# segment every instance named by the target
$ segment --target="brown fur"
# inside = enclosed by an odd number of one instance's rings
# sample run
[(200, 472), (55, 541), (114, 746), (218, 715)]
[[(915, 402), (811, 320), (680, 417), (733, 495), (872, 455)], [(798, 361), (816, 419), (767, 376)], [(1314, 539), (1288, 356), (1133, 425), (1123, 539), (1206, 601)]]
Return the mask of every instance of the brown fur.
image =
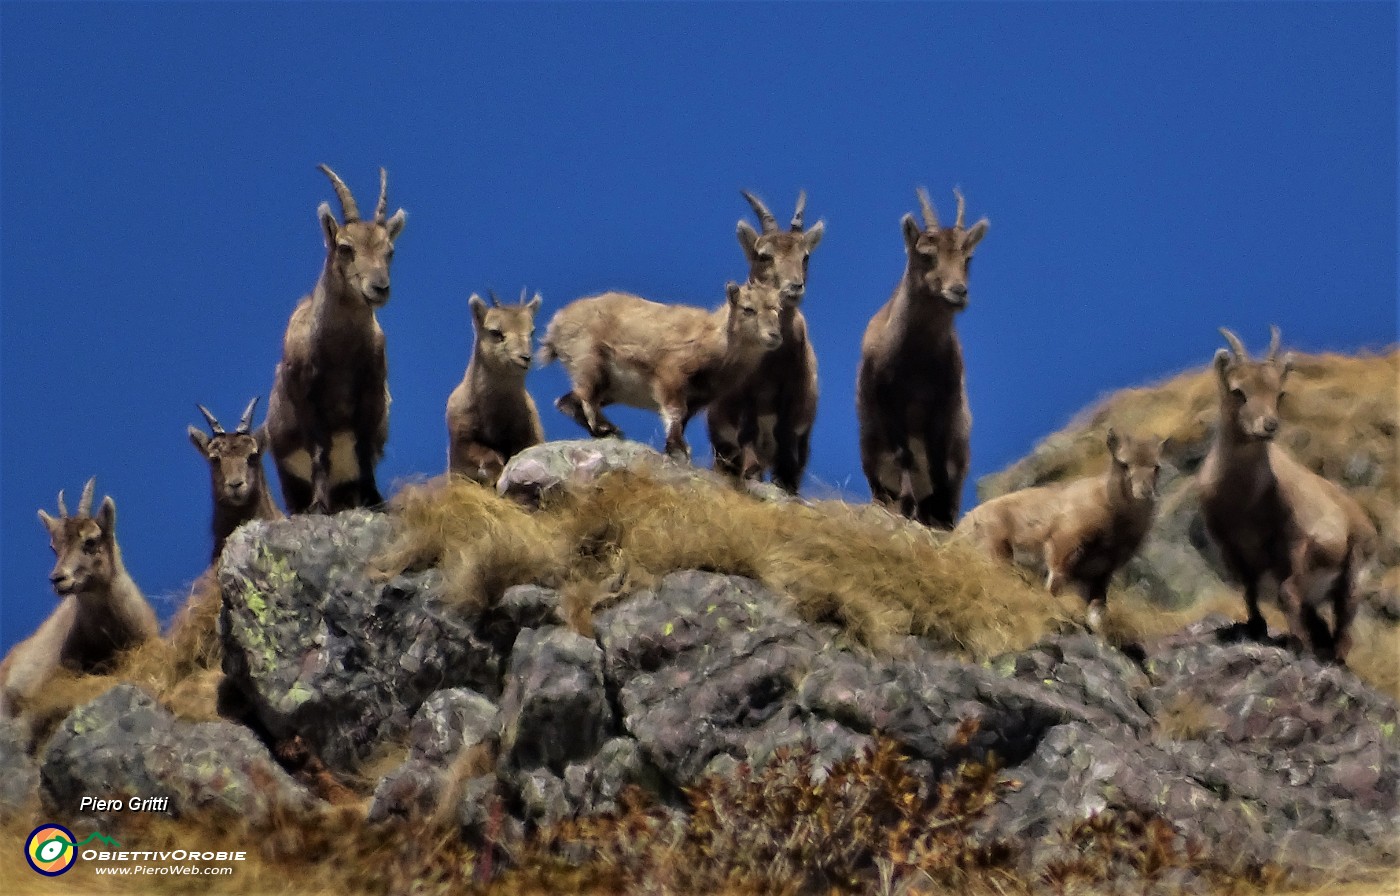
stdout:
[(779, 319), (783, 344), (763, 357), (755, 371), (736, 388), (716, 398), (707, 408), (707, 426), (713, 450), (715, 470), (744, 478), (758, 478), (770, 471), (774, 482), (792, 494), (798, 491), (810, 452), (810, 434), (815, 419), (818, 396), (817, 362), (799, 306), (804, 295), (809, 257), (824, 235), (824, 223), (820, 221), (809, 230), (801, 228), (806, 193), (800, 195), (790, 230), (782, 231), (761, 201), (746, 192), (742, 193), (760, 218), (761, 234), (741, 219), (737, 227), (738, 239), (750, 264), (749, 281), (778, 287), (783, 304)]
[(266, 425), (288, 512), (333, 512), (350, 507), (378, 505), (383, 502), (375, 480), (375, 467), (387, 443), (389, 399), (384, 335), (374, 312), (389, 300), (389, 268), (394, 246), (406, 218), (402, 209), (385, 220), (387, 175), (381, 168), (381, 193), (374, 220), (361, 221), (351, 192), (329, 168), (322, 165), (341, 201), (345, 223), (340, 225), (326, 202), (318, 210), (328, 249), (323, 271), (311, 294), (301, 300), (289, 321), (269, 403)]
[(955, 529), (983, 550), (1007, 562), (1028, 555), (1047, 569), (1047, 588), (1056, 595), (1066, 583), (1074, 586), (1088, 604), (1089, 628), (1100, 632), (1110, 577), (1135, 554), (1151, 527), (1163, 443), (1156, 439), (1120, 438), (1112, 428), (1108, 429), (1109, 468), (1106, 474), (1016, 491), (984, 503), (967, 514)]
[(475, 338), (473, 353), (462, 380), (447, 399), (446, 416), (449, 438), (448, 471), (494, 487), (506, 462), (521, 450), (544, 442), (544, 434), (536, 405), (526, 389), (525, 380), (531, 361), (535, 316), (542, 300), (538, 293), (529, 303), (523, 302), (515, 307), (501, 307), (493, 295), (491, 308), (477, 295), (470, 296)]
[(60, 667), (87, 673), (106, 670), (118, 654), (160, 634), (157, 617), (125, 569), (115, 534), (116, 506), (110, 497), (105, 498), (96, 516), (90, 515), (95, 480), (88, 480), (76, 515), (69, 517), (60, 491), (57, 519), (40, 510), (38, 515), (47, 530), (57, 559), (49, 578), (61, 603), (29, 638), (16, 645), (0, 664), (0, 718), (19, 715)]
[(256, 519), (265, 520), (278, 519), (284, 516), (273, 503), (267, 483), (262, 460), (268, 441), (265, 429), (250, 432), (252, 419), (257, 397), (253, 397), (247, 407), (237, 429), (232, 433), (225, 432), (210, 412), (201, 405), (200, 409), (211, 427), (212, 436), (193, 426), (188, 428), (188, 435), (195, 447), (209, 464), (213, 504), (212, 530), (213, 540), (211, 563), (217, 562), (227, 538), (243, 523)]
[(971, 419), (967, 403), (961, 348), (954, 329), (954, 315), (966, 306), (968, 269), (975, 246), (984, 236), (989, 223), (984, 218), (969, 228), (963, 228), (963, 202), (960, 193), (956, 225), (941, 229), (926, 192), (919, 190), (926, 226), (922, 231), (908, 213), (901, 222), (908, 258), (904, 275), (891, 298), (872, 318), (864, 334), (856, 390), (862, 464), (874, 500), (922, 523), (946, 529), (953, 525), (970, 459), (969, 446)]
[(659, 411), (666, 429), (666, 452), (689, 458), (689, 447), (684, 438), (684, 425), (716, 396), (749, 375), (764, 355), (780, 344), (778, 289), (761, 284), (727, 285), (726, 303), (713, 313), (696, 307), (660, 305), (631, 294), (612, 292), (576, 300), (558, 312), (549, 324), (541, 353), (542, 364), (559, 358), (568, 371), (574, 388), (556, 401), (556, 406), (596, 437), (622, 434), (600, 411), (613, 402)]
[[(1339, 486), (1304, 467), (1273, 441), (1279, 426), (1279, 405), (1293, 360), (1291, 354), (1277, 357), (1279, 334), (1275, 326), (1269, 353), (1263, 361), (1250, 361), (1237, 337), (1222, 329), (1231, 349), (1218, 351), (1215, 358), (1221, 421), (1213, 444), (1199, 472), (1202, 512), (1207, 527), (1233, 576), (1243, 584), (1248, 614), (1246, 632), (1257, 639), (1267, 636), (1267, 625), (1259, 609), (1259, 585), (1267, 576), (1274, 580), (1292, 641), (1322, 658), (1344, 663), (1352, 643), (1350, 628), (1358, 603), (1354, 588), (1356, 574), (1375, 549), (1376, 528), (1357, 502)], [(1330, 633), (1313, 604), (1320, 596), (1330, 602), (1335, 622)]]

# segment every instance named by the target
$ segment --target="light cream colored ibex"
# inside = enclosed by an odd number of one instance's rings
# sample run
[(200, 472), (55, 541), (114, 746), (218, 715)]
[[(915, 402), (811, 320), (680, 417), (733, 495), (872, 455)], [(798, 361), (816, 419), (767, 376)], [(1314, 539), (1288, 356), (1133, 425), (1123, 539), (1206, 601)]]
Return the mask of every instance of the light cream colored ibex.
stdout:
[(926, 190), (917, 190), (926, 226), (922, 230), (909, 213), (901, 221), (907, 255), (906, 270), (892, 297), (873, 316), (864, 334), (856, 387), (862, 465), (874, 500), (922, 523), (946, 529), (953, 527), (969, 462), (970, 415), (967, 403), (962, 352), (954, 327), (954, 315), (966, 307), (968, 272), (973, 251), (990, 226), (985, 218), (964, 228), (964, 199), (959, 191), (956, 222), (952, 227), (941, 227)]
[(1121, 437), (1110, 427), (1106, 439), (1110, 464), (1106, 474), (1020, 490), (996, 498), (974, 508), (959, 523), (954, 531), (999, 559), (1044, 565), (1047, 571), (1047, 589), (1056, 594), (1068, 583), (1086, 600), (1088, 626), (1099, 633), (1110, 577), (1131, 559), (1150, 530), (1155, 508), (1163, 442), (1155, 438)]
[(659, 411), (666, 431), (666, 453), (689, 458), (689, 447), (684, 438), (684, 425), (716, 396), (751, 374), (765, 353), (781, 344), (779, 292), (769, 284), (729, 284), (726, 288), (726, 302), (715, 312), (689, 306), (662, 305), (628, 293), (612, 292), (576, 300), (557, 312), (549, 324), (540, 354), (542, 365), (559, 358), (570, 376), (573, 389), (554, 402), (558, 408), (597, 437), (622, 434), (602, 413), (602, 407), (615, 403)]
[(22, 715), (25, 703), (35, 697), (60, 666), (82, 672), (101, 671), (109, 666), (118, 653), (159, 635), (158, 618), (125, 569), (115, 531), (116, 509), (112, 497), (105, 498), (96, 516), (91, 515), (95, 478), (85, 484), (76, 515), (69, 517), (62, 491), (58, 497), (58, 518), (39, 510), (38, 515), (48, 532), (56, 560), (49, 579), (61, 603), (29, 638), (16, 645), (0, 664), (0, 718)]
[(188, 428), (189, 439), (209, 465), (213, 503), (212, 531), (213, 541), (211, 563), (217, 562), (227, 538), (242, 524), (255, 519), (268, 520), (281, 518), (282, 514), (273, 503), (261, 458), (267, 447), (266, 429), (250, 430), (257, 399), (256, 395), (248, 404), (235, 431), (228, 434), (210, 411), (202, 405), (196, 405), (210, 426), (211, 436), (194, 426)]
[(387, 173), (381, 168), (381, 191), (373, 220), (361, 220), (351, 191), (332, 170), (324, 165), (318, 167), (330, 179), (341, 204), (345, 224), (340, 224), (326, 202), (317, 209), (328, 249), (323, 270), (312, 292), (298, 304), (288, 324), (269, 402), (266, 425), (288, 513), (333, 512), (350, 507), (378, 505), (383, 501), (375, 480), (375, 467), (387, 443), (389, 398), (384, 334), (374, 313), (390, 299), (390, 266), (395, 242), (406, 221), (402, 208), (387, 220)]
[(501, 306), (493, 292), (490, 307), (475, 293), (469, 299), (475, 333), (473, 353), (462, 380), (448, 397), (446, 409), (449, 471), (494, 487), (506, 462), (522, 450), (545, 441), (537, 408), (526, 388), (525, 378), (531, 364), (535, 317), (542, 300), (538, 293), (527, 303), (523, 291), (518, 306)]
[[(1259, 588), (1265, 578), (1275, 581), (1292, 640), (1324, 659), (1344, 663), (1352, 642), (1350, 627), (1356, 611), (1355, 577), (1376, 547), (1377, 529), (1358, 503), (1339, 486), (1304, 467), (1274, 441), (1280, 426), (1279, 410), (1287, 377), (1294, 363), (1291, 353), (1278, 357), (1280, 332), (1273, 326), (1268, 354), (1263, 361), (1250, 361), (1240, 340), (1228, 330), (1220, 330), (1230, 347), (1218, 351), (1214, 360), (1220, 403), (1220, 419), (1216, 438), (1198, 473), (1203, 519), (1232, 575), (1242, 583), (1248, 614), (1245, 632), (1257, 640), (1267, 636), (1267, 624), (1259, 609)], [(1331, 604), (1334, 625), (1330, 633), (1314, 605), (1324, 600)]]
[(749, 281), (777, 287), (782, 301), (779, 323), (782, 335), (782, 345), (763, 356), (756, 370), (734, 389), (716, 398), (707, 409), (707, 426), (713, 450), (715, 470), (746, 478), (757, 478), (770, 471), (775, 484), (792, 493), (798, 492), (810, 453), (810, 438), (818, 400), (817, 362), (799, 306), (804, 295), (810, 254), (824, 236), (824, 223), (819, 221), (809, 230), (804, 230), (805, 192), (800, 192), (789, 230), (783, 231), (762, 201), (745, 190), (741, 192), (759, 218), (761, 233), (741, 218), (737, 227), (738, 239), (750, 264)]

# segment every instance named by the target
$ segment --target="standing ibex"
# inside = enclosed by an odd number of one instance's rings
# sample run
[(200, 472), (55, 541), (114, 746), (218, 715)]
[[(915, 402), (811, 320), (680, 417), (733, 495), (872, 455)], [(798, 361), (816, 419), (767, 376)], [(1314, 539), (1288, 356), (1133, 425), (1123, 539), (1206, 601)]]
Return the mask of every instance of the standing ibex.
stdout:
[(382, 504), (374, 470), (387, 440), (389, 399), (384, 335), (374, 313), (388, 301), (390, 290), (389, 268), (396, 240), (406, 221), (402, 208), (387, 220), (387, 173), (381, 168), (381, 190), (373, 221), (362, 221), (350, 190), (333, 171), (323, 164), (319, 168), (330, 179), (341, 204), (345, 224), (340, 225), (326, 202), (317, 209), (328, 249), (323, 271), (311, 294), (301, 300), (290, 319), (269, 402), (266, 425), (288, 512), (332, 512), (351, 507)]
[(0, 664), (0, 718), (19, 715), (24, 703), (34, 697), (60, 666), (83, 672), (99, 671), (111, 664), (116, 655), (160, 634), (157, 617), (125, 569), (115, 533), (116, 511), (112, 497), (105, 498), (96, 516), (91, 515), (95, 478), (85, 484), (76, 516), (69, 517), (62, 491), (58, 497), (59, 517), (38, 511), (57, 558), (49, 579), (61, 603), (32, 636), (16, 645)]
[[(1215, 440), (1199, 471), (1202, 516), (1232, 575), (1242, 583), (1248, 614), (1246, 633), (1259, 640), (1267, 636), (1267, 624), (1259, 609), (1259, 586), (1266, 575), (1275, 581), (1292, 640), (1321, 657), (1343, 663), (1351, 646), (1350, 626), (1356, 610), (1355, 576), (1376, 545), (1376, 527), (1355, 500), (1337, 485), (1306, 468), (1275, 443), (1285, 380), (1294, 362), (1291, 353), (1278, 357), (1280, 332), (1273, 326), (1267, 357), (1262, 361), (1250, 361), (1240, 340), (1228, 330), (1220, 330), (1231, 348), (1218, 350), (1214, 360), (1220, 403), (1220, 420)], [(1330, 633), (1317, 612), (1315, 602), (1326, 599), (1335, 619)]]
[(967, 404), (962, 353), (954, 327), (954, 314), (966, 307), (968, 271), (974, 248), (990, 226), (985, 218), (968, 228), (964, 228), (964, 199), (959, 191), (956, 222), (952, 228), (941, 228), (926, 190), (917, 190), (926, 226), (922, 231), (909, 213), (901, 221), (908, 259), (904, 274), (892, 297), (872, 318), (862, 339), (862, 355), (857, 377), (857, 405), (862, 463), (874, 500), (926, 525), (951, 529), (960, 503), (962, 485), (968, 469), (971, 419)]
[(475, 332), (475, 346), (463, 378), (450, 395), (446, 407), (449, 471), (494, 487), (506, 462), (522, 450), (545, 441), (537, 408), (526, 388), (525, 379), (531, 363), (535, 316), (542, 302), (539, 294), (526, 303), (524, 291), (517, 306), (501, 306), (492, 292), (490, 307), (475, 293), (469, 299)]
[(789, 231), (781, 230), (772, 214), (756, 196), (740, 191), (760, 220), (761, 234), (742, 218), (738, 223), (737, 236), (750, 264), (749, 281), (777, 287), (783, 304), (779, 320), (783, 344), (763, 357), (754, 373), (734, 389), (716, 398), (707, 408), (707, 426), (714, 453), (714, 469), (744, 478), (759, 478), (769, 469), (776, 484), (792, 493), (797, 493), (809, 456), (809, 444), (818, 398), (817, 362), (799, 306), (804, 295), (809, 257), (824, 235), (824, 223), (820, 221), (809, 230), (802, 229), (806, 194), (800, 191)]
[(266, 480), (262, 457), (267, 445), (266, 430), (250, 431), (257, 399), (256, 395), (248, 404), (237, 428), (233, 433), (226, 432), (211, 412), (202, 405), (196, 405), (209, 424), (212, 436), (193, 426), (188, 427), (189, 439), (209, 464), (213, 501), (212, 535), (213, 541), (211, 563), (218, 561), (225, 541), (241, 524), (255, 519), (268, 520), (281, 518), (282, 514), (273, 503)]
[(1074, 585), (1086, 602), (1088, 628), (1100, 632), (1108, 587), (1112, 575), (1133, 557), (1150, 529), (1155, 508), (1163, 440), (1122, 436), (1110, 427), (1105, 438), (1110, 460), (1106, 474), (1018, 490), (985, 502), (965, 515), (954, 531), (966, 535), (973, 544), (1009, 563), (1021, 556), (1046, 566), (1048, 589), (1056, 595), (1065, 584)]
[(666, 432), (666, 453), (688, 459), (690, 451), (683, 434), (686, 423), (718, 394), (750, 375), (765, 353), (779, 346), (782, 337), (779, 325), (780, 301), (777, 289), (766, 284), (729, 284), (726, 288), (726, 303), (713, 313), (697, 307), (661, 305), (627, 293), (612, 292), (576, 300), (557, 312), (549, 324), (540, 354), (542, 365), (559, 358), (569, 373), (573, 389), (555, 401), (557, 407), (597, 437), (622, 434), (602, 413), (602, 408), (615, 402), (660, 412)]

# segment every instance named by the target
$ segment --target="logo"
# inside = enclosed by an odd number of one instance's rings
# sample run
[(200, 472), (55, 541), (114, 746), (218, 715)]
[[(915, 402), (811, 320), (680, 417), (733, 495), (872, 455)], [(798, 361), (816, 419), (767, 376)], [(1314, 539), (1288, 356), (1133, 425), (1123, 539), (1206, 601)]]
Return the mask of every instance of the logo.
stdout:
[(47, 876), (58, 876), (69, 870), (75, 864), (78, 854), (78, 848), (94, 840), (119, 847), (119, 842), (95, 832), (79, 843), (70, 830), (61, 825), (50, 823), (39, 826), (30, 833), (25, 844), (25, 855), (30, 866), (35, 872)]

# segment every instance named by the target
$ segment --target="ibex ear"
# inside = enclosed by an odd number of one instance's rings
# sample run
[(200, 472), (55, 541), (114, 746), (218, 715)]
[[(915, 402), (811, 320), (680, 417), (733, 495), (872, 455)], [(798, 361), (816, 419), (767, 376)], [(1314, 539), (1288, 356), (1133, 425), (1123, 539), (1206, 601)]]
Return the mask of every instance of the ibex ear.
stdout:
[(524, 307), (530, 314), (532, 318), (536, 315), (542, 303), (542, 298), (541, 294), (537, 292), (534, 296)]
[(1120, 439), (1114, 428), (1110, 427), (1107, 431), (1106, 438), (1106, 444), (1111, 456), (1116, 460), (1118, 459), (1118, 452), (1121, 445)]
[(194, 426), (189, 426), (187, 431), (191, 441), (199, 452), (206, 458), (208, 458), (208, 445), (210, 440), (208, 435), (198, 428)]
[(478, 330), (484, 324), (484, 320), (488, 309), (486, 304), (482, 298), (477, 294), (473, 293), (469, 299), (469, 303), (475, 326)]
[(317, 214), (324, 232), (327, 249), (333, 248), (340, 226), (328, 202), (322, 202), (319, 207)]
[(41, 508), (38, 512), (38, 518), (52, 536), (57, 536), (60, 526), (60, 521), (46, 513)]
[(259, 454), (266, 453), (269, 445), (270, 438), (266, 424), (255, 430), (253, 434)]
[(1280, 360), (1281, 370), (1281, 379), (1286, 376), (1293, 368), (1296, 360), (1293, 352), (1286, 352)]
[(806, 232), (804, 237), (806, 244), (806, 248), (809, 253), (814, 250), (821, 241), (824, 234), (824, 221), (818, 221), (815, 225)]
[(406, 222), (406, 213), (401, 207), (393, 216), (388, 219), (385, 224), (390, 241), (395, 241), (401, 232)]
[(1177, 443), (1174, 437), (1169, 436), (1160, 440), (1159, 445), (1159, 453), (1163, 456), (1176, 451)]
[(902, 230), (907, 249), (912, 253), (922, 232), (912, 214), (906, 213), (901, 221)]
[(1231, 352), (1227, 349), (1222, 348), (1217, 350), (1213, 363), (1218, 375), (1222, 382), (1224, 383), (1226, 374), (1232, 362), (1232, 357)]
[(740, 294), (740, 286), (731, 280), (726, 286), (726, 297), (729, 304), (734, 305), (738, 303)]
[(756, 256), (756, 245), (759, 235), (745, 219), (739, 219), (736, 229), (736, 234), (739, 242), (747, 258), (752, 262)]
[(989, 219), (983, 218), (976, 223), (968, 230), (964, 239), (964, 249), (968, 251), (972, 250), (985, 235), (989, 227)]
[(108, 495), (103, 501), (96, 519), (104, 534), (110, 537), (114, 537), (115, 532), (116, 510), (114, 500)]

